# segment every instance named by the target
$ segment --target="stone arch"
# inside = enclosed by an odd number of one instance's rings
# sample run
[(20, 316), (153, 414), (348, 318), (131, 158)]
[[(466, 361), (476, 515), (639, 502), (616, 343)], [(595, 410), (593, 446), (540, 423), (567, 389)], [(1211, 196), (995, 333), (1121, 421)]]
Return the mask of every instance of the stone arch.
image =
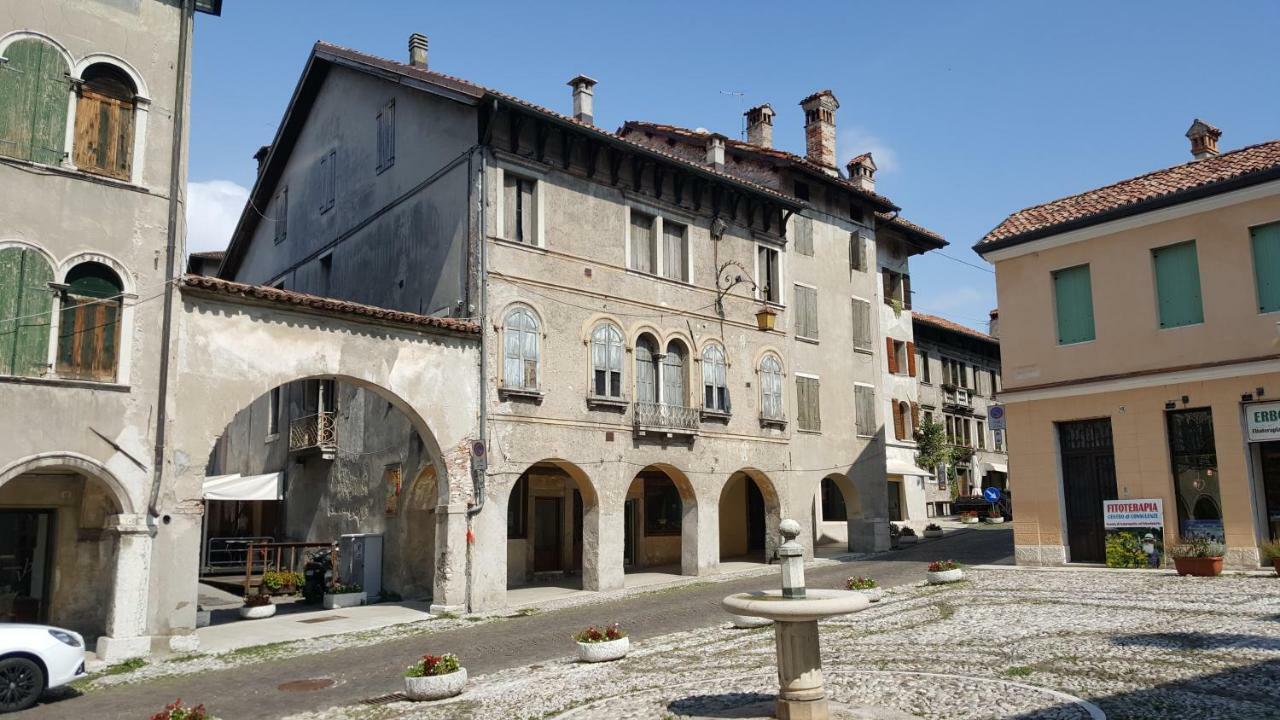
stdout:
[[(508, 589), (545, 573), (567, 575), (579, 573), (582, 590), (601, 590), (599, 542), (601, 530), (601, 505), (599, 495), (588, 474), (578, 465), (560, 458), (547, 458), (531, 464), (507, 486), (498, 493), (500, 514), (507, 518), (506, 553), (501, 555)], [(554, 549), (539, 545), (539, 532), (554, 542)], [(539, 497), (544, 505), (539, 509)]]
[(815, 548), (821, 545), (842, 545), (853, 551), (852, 523), (862, 516), (862, 504), (857, 488), (848, 475), (840, 473), (831, 473), (821, 479), (813, 499), (814, 533), (814, 542)]
[[(767, 475), (758, 469), (747, 467), (734, 472), (721, 486), (718, 505), (719, 527), (719, 561), (737, 557), (748, 557), (755, 561), (771, 562), (775, 559), (777, 548), (781, 543), (778, 527), (781, 521), (781, 504), (777, 489)], [(752, 489), (759, 502), (758, 510), (753, 509)]]
[[(693, 484), (683, 471), (668, 463), (655, 463), (646, 466), (636, 473), (628, 487), (627, 496), (640, 500), (640, 517), (634, 529), (633, 546), (634, 567), (641, 568), (673, 564), (678, 561), (682, 575), (701, 575), (700, 551), (704, 551), (699, 525), (700, 513), (698, 498)], [(674, 524), (675, 510), (671, 503), (670, 491), (663, 487), (667, 481), (674, 486), (680, 502), (678, 531), (667, 529)]]
[(73, 78), (81, 79), (85, 70), (96, 64), (104, 64), (113, 66), (123, 72), (132, 82), (139, 100), (143, 102), (151, 102), (151, 95), (143, 75), (127, 61), (116, 55), (104, 52), (96, 52), (85, 56), (71, 66), (71, 74)]
[(89, 477), (99, 482), (108, 489), (118, 506), (118, 515), (137, 515), (140, 511), (141, 500), (133, 498), (123, 483), (105, 466), (95, 459), (79, 453), (67, 452), (47, 452), (34, 455), (12, 462), (0, 469), (0, 487), (19, 476), (39, 470), (66, 470)]

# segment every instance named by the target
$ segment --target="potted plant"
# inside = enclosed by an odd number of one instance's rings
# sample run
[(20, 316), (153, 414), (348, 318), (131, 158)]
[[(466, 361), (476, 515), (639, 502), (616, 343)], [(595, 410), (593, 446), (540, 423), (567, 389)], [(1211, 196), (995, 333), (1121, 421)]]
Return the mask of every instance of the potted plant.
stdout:
[(985, 521), (990, 524), (999, 524), (1005, 522), (1004, 517), (1001, 511), (994, 508), (988, 511)]
[(900, 527), (890, 522), (889, 526), (890, 538), (890, 549), (896, 549), (899, 547), (900, 539)]
[(917, 543), (919, 539), (914, 529), (909, 526), (903, 526), (900, 531), (899, 542), (901, 544), (913, 544)]
[(868, 577), (857, 576), (848, 578), (846, 582), (846, 589), (863, 593), (870, 602), (879, 602), (883, 596), (883, 592), (877, 581), (872, 578)]
[(461, 667), (456, 655), (447, 653), (443, 655), (425, 655), (404, 671), (405, 694), (408, 699), (415, 701), (437, 700), (455, 696), (461, 693), (468, 679), (466, 668)]
[(246, 596), (244, 600), (244, 605), (239, 610), (240, 616), (245, 619), (260, 619), (270, 617), (275, 614), (277, 609), (271, 600), (271, 595), (260, 592), (255, 595)]
[(619, 624), (615, 623), (601, 628), (592, 626), (577, 633), (573, 636), (578, 646), (578, 655), (581, 662), (599, 662), (615, 660), (625, 657), (629, 651), (630, 645), (626, 632), (621, 629)]
[(928, 524), (923, 532), (923, 536), (926, 538), (938, 538), (943, 536), (944, 534), (943, 528), (935, 523)]
[(1213, 577), (1221, 573), (1226, 546), (1203, 536), (1196, 536), (1183, 543), (1169, 547), (1169, 553), (1173, 558), (1177, 573), (1182, 576)]
[(275, 570), (266, 570), (261, 577), (260, 590), (273, 595), (281, 594), (281, 590), (284, 583), (283, 573)]
[(960, 565), (950, 560), (944, 560), (931, 562), (927, 569), (927, 580), (929, 584), (944, 584), (956, 582), (964, 579), (964, 573)]
[(336, 581), (326, 588), (323, 598), (323, 608), (328, 609), (353, 607), (366, 604), (367, 597), (361, 586), (357, 584), (346, 584)]
[(203, 704), (190, 707), (183, 707), (181, 700), (177, 699), (162, 710), (151, 716), (149, 720), (218, 720), (208, 713)]
[(960, 519), (963, 524), (977, 524), (979, 521), (979, 517), (977, 511), (967, 511), (960, 514)]
[(1263, 558), (1271, 561), (1277, 575), (1280, 576), (1280, 540), (1275, 540), (1262, 544), (1260, 548)]

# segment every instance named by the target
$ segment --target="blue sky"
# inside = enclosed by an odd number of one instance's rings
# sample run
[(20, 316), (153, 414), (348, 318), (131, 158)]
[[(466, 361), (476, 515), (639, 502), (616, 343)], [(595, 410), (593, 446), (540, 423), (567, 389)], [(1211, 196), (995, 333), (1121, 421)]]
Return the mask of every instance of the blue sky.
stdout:
[[(1184, 132), (1196, 116), (1223, 128), (1223, 150), (1280, 137), (1280, 58), (1274, 52), (1280, 2), (930, 2), (680, 3), (490, 2), (225, 0), (223, 17), (197, 20), (192, 118), (190, 218), (192, 250), (223, 246), (254, 176), (253, 151), (271, 139), (312, 44), (320, 39), (396, 59), (404, 59), (409, 32), (428, 35), (431, 67), (567, 112), (571, 105), (567, 79), (582, 72), (596, 78), (596, 123), (612, 130), (631, 118), (705, 127), (736, 137), (744, 108), (767, 101), (775, 107), (775, 145), (794, 152), (805, 151), (799, 100), (818, 88), (832, 88), (840, 100), (837, 148), (841, 165), (856, 153), (872, 150), (879, 164), (878, 189), (903, 207), (903, 216), (939, 232), (952, 243), (944, 254), (986, 268), (969, 247), (1012, 211), (1191, 159)], [(932, 253), (912, 262), (915, 308), (980, 328), (995, 302), (993, 273)]]

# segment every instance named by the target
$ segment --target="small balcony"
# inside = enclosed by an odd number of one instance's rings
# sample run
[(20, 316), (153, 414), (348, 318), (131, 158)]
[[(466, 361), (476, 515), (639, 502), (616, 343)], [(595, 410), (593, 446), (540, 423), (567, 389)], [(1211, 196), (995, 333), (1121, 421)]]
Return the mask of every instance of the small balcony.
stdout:
[(943, 405), (957, 408), (972, 409), (972, 400), (970, 391), (964, 388), (944, 386)]
[(699, 409), (663, 403), (636, 401), (634, 405), (634, 427), (637, 434), (642, 435), (649, 433), (661, 433), (669, 435), (696, 435), (701, 413)]
[(315, 414), (293, 419), (289, 427), (289, 451), (295, 454), (317, 449), (324, 460), (331, 460), (335, 458), (337, 449), (335, 417), (335, 411), (323, 411)]

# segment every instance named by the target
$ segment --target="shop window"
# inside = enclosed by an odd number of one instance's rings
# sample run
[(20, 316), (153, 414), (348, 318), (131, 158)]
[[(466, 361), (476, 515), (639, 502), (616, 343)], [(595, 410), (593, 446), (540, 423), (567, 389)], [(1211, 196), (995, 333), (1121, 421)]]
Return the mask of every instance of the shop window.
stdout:
[(1179, 535), (1184, 540), (1198, 536), (1208, 537), (1219, 542), (1225, 542), (1222, 514), (1222, 505), (1211, 409), (1203, 408), (1166, 413), (1166, 417), (1179, 524)]

